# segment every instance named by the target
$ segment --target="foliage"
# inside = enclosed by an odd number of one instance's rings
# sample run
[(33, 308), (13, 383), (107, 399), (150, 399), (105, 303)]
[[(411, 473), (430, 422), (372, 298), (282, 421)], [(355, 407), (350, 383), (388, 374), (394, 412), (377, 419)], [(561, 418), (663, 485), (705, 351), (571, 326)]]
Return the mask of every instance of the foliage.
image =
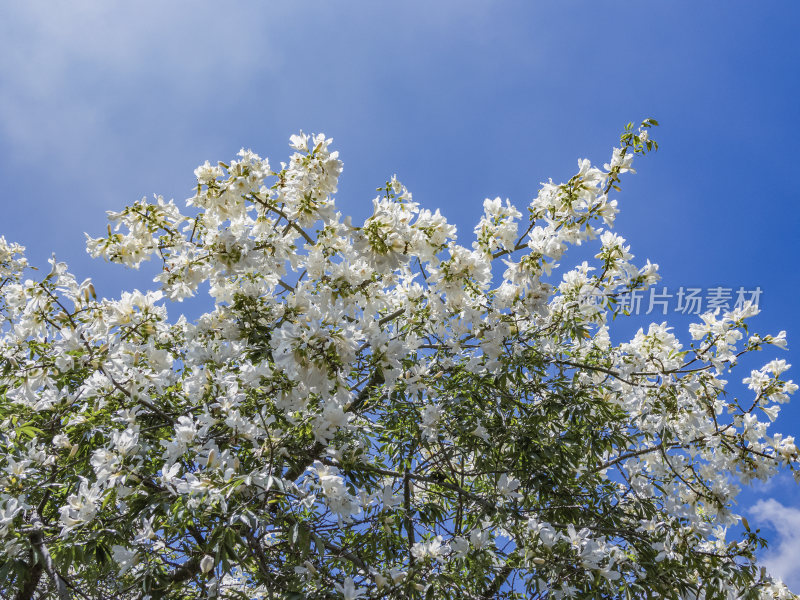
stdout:
[[(55, 257), (46, 277), (31, 275), (21, 247), (0, 237), (0, 373), (0, 597), (86, 598), (792, 598), (754, 563), (754, 551), (764, 542), (748, 525), (741, 539), (727, 540), (727, 528), (741, 521), (731, 510), (741, 483), (772, 477), (782, 465), (798, 473), (798, 454), (792, 438), (767, 434), (767, 425), (797, 386), (783, 378), (786, 362), (774, 359), (745, 379), (753, 394), (745, 399), (727, 395), (725, 375), (743, 354), (785, 343), (785, 335), (748, 335), (745, 320), (757, 311), (749, 305), (729, 313), (704, 315), (684, 347), (666, 324), (653, 324), (626, 343), (612, 344), (609, 330), (625, 292), (646, 288), (658, 279), (656, 264), (634, 267), (628, 245), (612, 229), (618, 205), (612, 198), (636, 156), (656, 149), (647, 119), (636, 129), (630, 124), (602, 170), (581, 159), (578, 172), (564, 184), (545, 183), (524, 215), (507, 201), (486, 200), (471, 249), (457, 244), (455, 228), (437, 211), (423, 210), (395, 177), (379, 189), (372, 214), (359, 228), (337, 213), (333, 197), (342, 165), (325, 136), (292, 135), (293, 156), (279, 171), (248, 150), (231, 162), (198, 167), (196, 191), (183, 212), (170, 200), (140, 201), (110, 216), (108, 236), (87, 239), (89, 253), (135, 268), (153, 256), (161, 261), (157, 291), (123, 293), (119, 300), (98, 299), (91, 281), (78, 282)], [(197, 319), (168, 319), (167, 310), (206, 286), (214, 305)], [(557, 263), (569, 245), (596, 244), (595, 261), (562, 271)]]

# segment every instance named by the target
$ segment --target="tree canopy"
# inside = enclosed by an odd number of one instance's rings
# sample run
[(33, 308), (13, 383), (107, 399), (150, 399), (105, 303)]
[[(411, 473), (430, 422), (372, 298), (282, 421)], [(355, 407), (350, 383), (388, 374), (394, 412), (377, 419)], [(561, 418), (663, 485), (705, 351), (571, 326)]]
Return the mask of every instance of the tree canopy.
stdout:
[[(28, 266), (21, 247), (0, 237), (0, 597), (9, 599), (368, 598), (789, 598), (794, 596), (755, 563), (755, 552), (765, 541), (732, 509), (741, 484), (770, 478), (782, 468), (799, 474), (794, 438), (766, 431), (796, 386), (784, 377), (787, 362), (775, 358), (743, 378), (750, 391), (740, 397), (726, 390), (728, 372), (747, 353), (786, 345), (785, 334), (749, 333), (746, 320), (758, 311), (751, 304), (703, 315), (683, 344), (665, 322), (640, 329), (630, 341), (612, 344), (614, 320), (624, 313), (623, 296), (658, 281), (656, 264), (635, 265), (628, 244), (613, 230), (622, 175), (633, 172), (632, 159), (655, 149), (650, 118), (637, 127), (629, 124), (603, 168), (580, 159), (577, 173), (564, 184), (546, 183), (523, 211), (498, 198), (486, 200), (470, 247), (457, 244), (456, 229), (441, 213), (420, 207), (395, 176), (379, 189), (371, 215), (358, 227), (338, 212), (334, 199), (342, 164), (325, 135), (293, 135), (291, 159), (278, 169), (248, 149), (228, 163), (204, 164), (195, 171), (196, 189), (184, 210), (158, 196), (110, 213), (107, 236), (87, 239), (89, 254), (134, 268), (153, 258), (161, 263), (154, 290), (125, 292), (117, 299), (98, 298), (91, 280), (80, 282), (54, 256), (47, 275)], [(168, 317), (178, 301), (208, 291), (209, 309), (196, 319)], [(595, 257), (568, 270), (558, 265), (569, 245), (594, 246)], [(743, 531), (732, 540), (730, 527), (742, 523)]]

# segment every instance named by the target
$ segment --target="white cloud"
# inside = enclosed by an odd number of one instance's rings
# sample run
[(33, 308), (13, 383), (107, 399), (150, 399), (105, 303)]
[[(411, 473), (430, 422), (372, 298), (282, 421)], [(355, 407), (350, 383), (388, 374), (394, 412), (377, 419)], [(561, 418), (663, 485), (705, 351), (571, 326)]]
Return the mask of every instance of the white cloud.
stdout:
[(0, 73), (0, 133), (15, 156), (36, 160), (48, 157), (81, 165), (96, 152), (115, 152), (115, 132), (125, 128), (130, 106), (151, 108), (155, 97), (186, 108), (196, 106), (200, 98), (212, 98), (257, 69), (262, 72), (277, 60), (265, 31), (275, 12), (257, 14), (246, 2), (233, 11), (213, 3), (201, 3), (179, 0), (172, 2), (145, 1), (128, 3), (75, 0), (68, 2), (35, 1), (13, 3), (5, 7), (0, 25), (0, 52), (4, 58)]
[(778, 539), (778, 546), (773, 545), (763, 556), (760, 561), (771, 575), (779, 577), (793, 590), (800, 590), (800, 567), (798, 569), (800, 553), (800, 509), (785, 506), (776, 500), (772, 498), (758, 501), (749, 511), (756, 522), (766, 523), (776, 531)]
[[(281, 117), (269, 108), (272, 97), (322, 98), (340, 93), (331, 86), (363, 90), (364, 67), (383, 73), (388, 66), (372, 60), (385, 35), (389, 44), (403, 43), (411, 53), (417, 47), (401, 36), (385, 30), (384, 23), (392, 23), (401, 32), (424, 36), (426, 53), (450, 43), (441, 38), (467, 30), (472, 38), (487, 30), (483, 24), (490, 7), (481, 3), (464, 6), (454, 0), (436, 3), (410, 2), (411, 6), (388, 9), (367, 1), (339, 7), (326, 2), (307, 2), (242, 0), (231, 5), (191, 0), (121, 2), (28, 0), (5, 5), (0, 21), (0, 148), (6, 156), (36, 168), (45, 163), (85, 171), (98, 157), (131, 154), (126, 143), (156, 121), (155, 132), (166, 137), (165, 125), (175, 137), (186, 137), (187, 130), (220, 129), (233, 122), (277, 119)], [(238, 114), (239, 98), (263, 96), (263, 114)], [(358, 64), (338, 64), (339, 53)], [(309, 46), (318, 48), (316, 55), (305, 52)]]

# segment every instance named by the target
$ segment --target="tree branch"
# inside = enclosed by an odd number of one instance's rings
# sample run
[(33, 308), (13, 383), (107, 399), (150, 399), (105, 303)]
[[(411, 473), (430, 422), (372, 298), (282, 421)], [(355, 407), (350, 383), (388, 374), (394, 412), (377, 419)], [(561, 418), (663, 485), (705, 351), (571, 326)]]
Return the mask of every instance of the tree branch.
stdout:
[[(306, 469), (322, 456), (327, 446), (318, 442), (307, 451), (294, 466), (288, 469), (283, 478), (289, 481), (293, 481), (305, 472)], [(346, 410), (349, 412), (354, 412), (360, 408), (369, 397), (370, 393), (375, 386), (383, 384), (385, 380), (379, 369), (376, 369), (373, 373), (356, 398)]]
[(509, 576), (512, 572), (512, 568), (508, 566), (504, 566), (491, 582), (484, 593), (481, 596), (481, 600), (490, 600), (494, 598)]
[(32, 600), (44, 570), (41, 560), (37, 560), (37, 556), (32, 556), (33, 563), (28, 569), (24, 582), (17, 593), (14, 597), (14, 600)]
[(39, 516), (38, 512), (34, 510), (31, 517), (31, 522), (33, 529), (29, 534), (29, 539), (40, 564), (45, 571), (55, 584), (60, 600), (70, 600), (71, 596), (65, 581), (56, 570), (49, 552), (44, 542), (43, 524)]

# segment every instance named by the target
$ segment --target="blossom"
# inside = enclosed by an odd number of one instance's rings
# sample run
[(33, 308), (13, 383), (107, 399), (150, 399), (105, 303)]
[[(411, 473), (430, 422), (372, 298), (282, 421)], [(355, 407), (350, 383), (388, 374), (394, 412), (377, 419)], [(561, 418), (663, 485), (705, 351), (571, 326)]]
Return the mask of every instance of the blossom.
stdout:
[(466, 556), (468, 554), (470, 546), (470, 541), (462, 536), (456, 536), (450, 541), (449, 545), (454, 557), (459, 558)]
[(512, 477), (510, 478), (505, 473), (500, 476), (497, 486), (499, 493), (504, 497), (510, 499), (517, 499), (523, 497), (520, 493), (516, 491), (520, 486), (520, 481)]
[(202, 573), (207, 573), (213, 569), (214, 565), (214, 558), (209, 555), (205, 555), (200, 562), (200, 568)]
[(417, 542), (413, 545), (411, 551), (414, 557), (420, 560), (423, 560), (430, 557), (442, 563), (445, 554), (449, 551), (449, 547), (442, 544), (443, 540), (442, 536), (437, 536), (425, 541)]
[(357, 587), (351, 577), (346, 577), (343, 584), (334, 584), (334, 586), (339, 593), (343, 596), (344, 600), (357, 600), (366, 597), (366, 589)]
[(421, 426), (423, 431), (429, 440), (435, 439), (437, 435), (439, 422), (442, 420), (443, 412), (440, 407), (434, 404), (430, 404), (425, 406), (422, 412), (422, 422)]
[(118, 544), (113, 546), (112, 547), (112, 559), (117, 563), (119, 575), (122, 575), (132, 568), (136, 564), (138, 556), (136, 551)]
[(325, 465), (317, 461), (314, 465), (314, 470), (318, 476), (323, 495), (331, 510), (340, 516), (346, 518), (359, 511), (358, 504), (355, 498), (351, 495), (347, 489), (345, 481), (336, 467)]
[(102, 494), (100, 488), (96, 486), (90, 486), (88, 480), (82, 478), (77, 494), (70, 494), (67, 499), (67, 504), (59, 508), (60, 515), (60, 521), (62, 525), (61, 535), (63, 536), (73, 529), (89, 522), (93, 520), (97, 513), (97, 504)]
[(5, 536), (8, 532), (9, 527), (19, 513), (23, 510), (23, 506), (17, 498), (12, 497), (7, 499), (2, 509), (0, 509), (0, 536)]
[[(788, 362), (771, 356), (744, 376), (745, 395), (736, 393), (724, 375), (747, 353), (785, 347), (787, 335), (744, 334), (754, 306), (705, 314), (689, 331), (694, 343), (687, 346), (666, 322), (640, 328), (630, 339), (618, 340), (613, 306), (624, 293), (644, 291), (659, 279), (655, 262), (637, 262), (626, 239), (611, 230), (620, 205), (608, 197), (652, 140), (629, 129), (603, 169), (582, 158), (566, 183), (545, 182), (527, 206), (486, 198), (471, 243), (460, 244), (456, 228), (437, 210), (425, 209), (396, 176), (385, 182), (362, 224), (340, 213), (335, 196), (342, 165), (329, 137), (300, 133), (290, 138), (291, 156), (274, 171), (269, 160), (244, 148), (228, 162), (205, 162), (194, 171), (198, 184), (185, 210), (156, 195), (111, 213), (107, 235), (87, 240), (88, 253), (135, 268), (155, 255), (161, 267), (152, 289), (99, 299), (90, 280), (79, 281), (54, 257), (42, 272), (29, 271), (22, 247), (0, 239), (0, 391), (5, 404), (0, 426), (0, 534), (8, 557), (29, 557), (36, 528), (54, 557), (75, 557), (72, 546), (108, 548), (127, 587), (138, 590), (157, 571), (160, 594), (180, 596), (192, 592), (186, 581), (205, 576), (209, 595), (261, 598), (271, 594), (320, 596), (327, 584), (348, 600), (415, 590), (435, 596), (455, 559), (458, 578), (447, 579), (454, 595), (486, 589), (488, 574), (506, 573), (557, 599), (588, 590), (598, 596), (636, 596), (657, 562), (654, 594), (669, 595), (691, 582), (693, 595), (739, 597), (757, 589), (773, 598), (788, 596), (785, 586), (752, 568), (757, 545), (750, 535), (728, 542), (740, 485), (790, 469), (800, 478), (796, 438), (772, 432), (771, 425), (798, 386), (786, 377)], [(208, 307), (180, 315), (170, 302), (208, 290)], [(577, 265), (561, 265), (572, 246), (591, 245)], [(78, 585), (88, 585), (77, 562), (69, 575)], [(275, 582), (270, 591), (254, 581)]]

